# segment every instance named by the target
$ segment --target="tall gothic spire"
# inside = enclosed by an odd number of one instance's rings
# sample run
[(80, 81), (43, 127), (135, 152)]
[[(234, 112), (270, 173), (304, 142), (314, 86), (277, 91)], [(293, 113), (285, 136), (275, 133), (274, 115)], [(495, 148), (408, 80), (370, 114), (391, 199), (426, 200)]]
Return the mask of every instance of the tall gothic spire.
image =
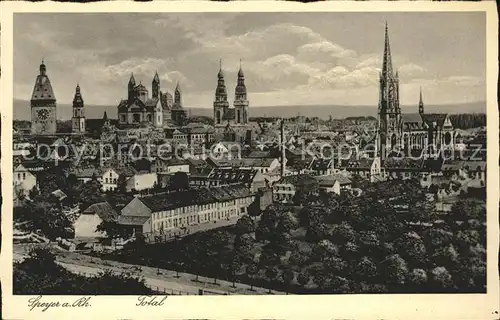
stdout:
[(218, 77), (219, 79), (223, 79), (224, 77), (224, 73), (222, 69), (222, 59), (219, 59), (220, 69), (219, 67)]
[(391, 76), (393, 75), (392, 70), (392, 61), (390, 47), (390, 43), (388, 31), (388, 25), (386, 21), (385, 30), (385, 42), (383, 59), (382, 74), (384, 77), (388, 75)]
[(419, 104), (419, 113), (422, 114), (424, 113), (424, 106), (422, 94), (422, 88), (420, 87)]
[(239, 67), (238, 76), (239, 78), (243, 78), (244, 76), (244, 74), (242, 68), (242, 59), (240, 59), (240, 63)]

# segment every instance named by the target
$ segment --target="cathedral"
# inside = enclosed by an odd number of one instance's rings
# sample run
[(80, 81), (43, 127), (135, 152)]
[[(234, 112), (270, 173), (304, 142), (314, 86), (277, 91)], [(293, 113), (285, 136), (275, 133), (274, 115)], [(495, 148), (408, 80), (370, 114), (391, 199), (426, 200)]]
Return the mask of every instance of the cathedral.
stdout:
[(43, 60), (39, 68), (39, 74), (36, 79), (30, 103), (31, 111), (31, 134), (36, 135), (50, 135), (56, 133), (56, 122), (57, 118), (56, 109), (56, 99), (49, 79), (47, 75), (47, 70)]
[(244, 73), (240, 62), (240, 66), (237, 75), (237, 83), (235, 89), (235, 97), (232, 107), (229, 103), (227, 89), (225, 83), (225, 75), (222, 66), (222, 61), (220, 61), (220, 67), (217, 77), (218, 81), (215, 93), (215, 99), (213, 103), (214, 123), (216, 132), (223, 136), (222, 139), (226, 141), (237, 141), (242, 142), (248, 139), (252, 131), (251, 125), (249, 123), (249, 102), (247, 98), (247, 93)]
[(387, 23), (385, 31), (385, 41), (382, 68), (379, 78), (380, 89), (379, 94), (377, 147), (379, 152), (388, 152), (398, 146), (402, 146), (405, 150), (434, 148), (453, 147), (455, 132), (447, 114), (425, 113), (422, 95), (422, 91), (420, 91), (420, 99), (418, 107), (418, 113), (413, 113), (405, 114), (401, 113), (400, 102), (399, 78), (398, 73), (393, 70)]
[(172, 97), (168, 92), (164, 93), (160, 91), (160, 80), (157, 72), (155, 74), (152, 83), (152, 95), (150, 98), (148, 89), (141, 83), (137, 84), (132, 73), (128, 83), (128, 95), (126, 100), (122, 100), (118, 106), (118, 123), (122, 126), (135, 126), (143, 124), (147, 124), (158, 128), (162, 128), (168, 125), (171, 120), (178, 125), (182, 125), (178, 121), (184, 117), (186, 113), (182, 105), (181, 92), (178, 84), (175, 93), (175, 101), (172, 101)]

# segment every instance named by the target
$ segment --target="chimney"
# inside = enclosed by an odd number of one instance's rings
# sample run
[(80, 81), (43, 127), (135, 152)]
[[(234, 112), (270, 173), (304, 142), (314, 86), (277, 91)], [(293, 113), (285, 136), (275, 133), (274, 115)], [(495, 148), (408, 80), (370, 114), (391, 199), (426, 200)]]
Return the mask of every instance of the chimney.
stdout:
[(286, 154), (285, 151), (285, 140), (284, 125), (284, 121), (282, 118), (281, 122), (280, 135), (281, 144), (280, 142), (281, 152), (281, 172), (280, 170), (281, 177), (284, 177), (285, 173)]

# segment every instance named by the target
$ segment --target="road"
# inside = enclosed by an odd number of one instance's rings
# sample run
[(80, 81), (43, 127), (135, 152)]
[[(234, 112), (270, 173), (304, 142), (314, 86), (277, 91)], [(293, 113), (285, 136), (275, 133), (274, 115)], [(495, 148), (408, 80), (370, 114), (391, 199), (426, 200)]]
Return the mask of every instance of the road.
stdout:
[[(162, 292), (173, 294), (199, 294), (199, 289), (214, 292), (211, 294), (233, 294), (248, 295), (269, 294), (269, 289), (258, 287), (254, 287), (252, 291), (250, 285), (236, 282), (234, 288), (232, 282), (217, 280), (217, 284), (214, 284), (214, 279), (200, 276), (196, 282), (196, 275), (179, 272), (177, 278), (177, 272), (172, 270), (160, 269), (138, 265), (128, 264), (110, 260), (103, 260), (99, 258), (55, 248), (53, 251), (56, 256), (56, 262), (72, 272), (88, 276), (96, 275), (100, 272), (107, 270), (117, 273), (129, 273), (144, 278), (146, 285), (155, 290)], [(26, 257), (25, 245), (16, 244), (14, 247), (14, 260), (19, 261)], [(271, 294), (284, 294), (286, 293), (271, 290)]]

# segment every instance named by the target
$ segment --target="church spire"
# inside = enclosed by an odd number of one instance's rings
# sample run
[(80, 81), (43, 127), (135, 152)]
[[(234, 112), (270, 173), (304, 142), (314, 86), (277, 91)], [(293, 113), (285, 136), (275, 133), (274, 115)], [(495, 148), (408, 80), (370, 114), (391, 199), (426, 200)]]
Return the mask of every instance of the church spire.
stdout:
[(76, 90), (75, 88), (75, 93), (73, 101), (73, 108), (82, 108), (83, 106), (83, 99), (81, 93), (80, 87), (78, 83), (77, 82)]
[(420, 114), (424, 114), (424, 106), (422, 94), (422, 88), (420, 87), (419, 104), (419, 112)]
[(388, 75), (391, 76), (393, 75), (392, 70), (392, 60), (390, 48), (390, 43), (388, 31), (388, 25), (386, 21), (385, 28), (385, 39), (384, 52), (383, 59), (382, 74), (384, 77)]

